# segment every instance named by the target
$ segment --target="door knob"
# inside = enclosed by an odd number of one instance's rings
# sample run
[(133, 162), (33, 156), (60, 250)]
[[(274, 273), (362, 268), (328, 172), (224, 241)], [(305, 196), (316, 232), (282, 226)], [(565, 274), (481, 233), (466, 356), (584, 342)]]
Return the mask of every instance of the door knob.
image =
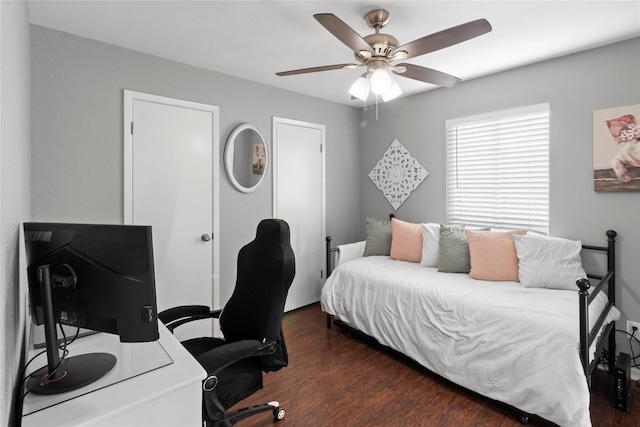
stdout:
[(205, 241), (209, 241), (211, 240), (211, 236), (208, 234), (204, 234), (201, 236), (201, 240), (207, 242)]

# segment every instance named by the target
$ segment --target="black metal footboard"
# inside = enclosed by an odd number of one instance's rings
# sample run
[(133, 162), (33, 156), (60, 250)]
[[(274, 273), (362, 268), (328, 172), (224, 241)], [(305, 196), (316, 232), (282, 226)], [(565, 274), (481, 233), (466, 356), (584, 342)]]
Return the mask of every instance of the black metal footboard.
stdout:
[[(615, 322), (609, 323), (597, 345), (594, 360), (590, 362), (589, 349), (596, 338), (609, 312), (615, 303), (615, 242), (617, 234), (614, 230), (608, 230), (606, 234), (608, 238), (608, 246), (597, 246), (583, 245), (583, 249), (604, 252), (607, 256), (607, 272), (604, 276), (590, 275), (586, 278), (579, 279), (576, 283), (579, 289), (579, 297), (580, 347), (580, 355), (583, 368), (590, 389), (591, 386), (591, 376), (596, 367), (608, 336), (608, 344), (607, 361), (609, 373), (613, 374), (615, 366)], [(589, 305), (594, 299), (605, 287), (607, 288), (608, 302), (592, 329), (589, 331)], [(591, 287), (589, 278), (598, 280), (597, 284), (591, 293), (588, 292)]]
[[(332, 238), (328, 235), (326, 238), (326, 263), (327, 279), (331, 275), (332, 269), (331, 254), (337, 251), (337, 247), (334, 249), (331, 245)], [(327, 313), (327, 328), (330, 329), (332, 325), (332, 315)]]

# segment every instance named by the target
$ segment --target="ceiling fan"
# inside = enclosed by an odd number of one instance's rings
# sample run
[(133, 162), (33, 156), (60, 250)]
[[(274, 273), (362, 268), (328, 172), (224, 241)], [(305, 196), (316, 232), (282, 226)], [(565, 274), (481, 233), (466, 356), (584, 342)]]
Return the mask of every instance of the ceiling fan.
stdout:
[(375, 30), (374, 34), (362, 37), (339, 18), (330, 13), (315, 14), (314, 18), (339, 40), (353, 50), (357, 63), (351, 63), (331, 65), (300, 69), (276, 73), (279, 77), (341, 69), (350, 69), (362, 66), (366, 66), (366, 71), (354, 84), (349, 91), (353, 97), (366, 100), (369, 90), (383, 97), (384, 102), (401, 94), (399, 86), (391, 80), (387, 70), (391, 70), (394, 74), (416, 80), (440, 86), (451, 87), (458, 83), (460, 79), (451, 75), (432, 69), (408, 63), (390, 64), (395, 61), (412, 58), (463, 42), (491, 31), (491, 26), (487, 20), (479, 19), (432, 34), (402, 45), (391, 35), (380, 33), (380, 29), (389, 22), (389, 12), (383, 9), (369, 11), (364, 17), (367, 25)]

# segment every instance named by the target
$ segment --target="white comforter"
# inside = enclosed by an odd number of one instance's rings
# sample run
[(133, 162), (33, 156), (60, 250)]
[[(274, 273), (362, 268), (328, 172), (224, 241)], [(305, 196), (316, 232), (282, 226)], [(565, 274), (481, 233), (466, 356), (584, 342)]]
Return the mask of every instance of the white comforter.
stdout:
[[(474, 280), (464, 274), (440, 273), (436, 269), (379, 256), (357, 258), (336, 268), (323, 286), (321, 301), (323, 309), (386, 345), (412, 358), (430, 370), (466, 388), (564, 426), (590, 426), (589, 391), (579, 358), (578, 292), (551, 289), (523, 288), (518, 282), (493, 282)], [(606, 303), (606, 296), (601, 294), (590, 306), (590, 320), (593, 325)], [(617, 320), (621, 315), (615, 307), (610, 312), (608, 321)]]

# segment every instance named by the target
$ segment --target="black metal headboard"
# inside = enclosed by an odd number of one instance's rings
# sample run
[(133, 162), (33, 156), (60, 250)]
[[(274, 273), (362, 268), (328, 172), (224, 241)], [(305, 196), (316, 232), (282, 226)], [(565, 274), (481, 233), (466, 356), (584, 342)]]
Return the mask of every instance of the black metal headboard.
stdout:
[[(332, 238), (328, 235), (325, 240), (327, 242), (325, 243), (326, 249), (326, 264), (327, 278), (329, 277), (332, 271), (331, 264), (331, 253), (335, 252), (337, 251), (337, 247), (332, 247), (331, 244)], [(391, 213), (390, 215), (389, 213), (389, 220), (395, 218), (395, 214)]]

